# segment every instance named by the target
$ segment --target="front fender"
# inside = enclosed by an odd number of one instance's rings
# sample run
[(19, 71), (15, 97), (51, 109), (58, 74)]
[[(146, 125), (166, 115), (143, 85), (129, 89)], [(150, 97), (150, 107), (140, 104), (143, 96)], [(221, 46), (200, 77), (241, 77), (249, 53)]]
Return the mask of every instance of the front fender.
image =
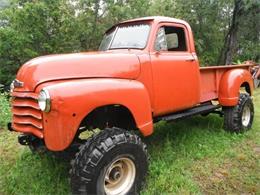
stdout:
[(114, 104), (119, 104), (128, 108), (132, 114), (138, 127), (144, 136), (150, 135), (153, 131), (152, 114), (150, 100), (147, 90), (142, 83), (133, 80), (117, 79), (84, 79), (80, 80), (75, 80), (44, 86), (49, 92), (51, 97), (51, 112), (43, 114), (44, 122), (44, 135), (45, 143), (48, 149), (55, 151), (63, 150), (70, 145), (78, 129), (80, 124), (84, 117), (97, 107)]
[(221, 78), (219, 88), (219, 103), (223, 106), (233, 106), (237, 105), (239, 97), (239, 92), (242, 84), (247, 83), (249, 86), (251, 94), (252, 96), (253, 88), (253, 83), (252, 76), (248, 70), (244, 69), (233, 69), (224, 73), (222, 77)]

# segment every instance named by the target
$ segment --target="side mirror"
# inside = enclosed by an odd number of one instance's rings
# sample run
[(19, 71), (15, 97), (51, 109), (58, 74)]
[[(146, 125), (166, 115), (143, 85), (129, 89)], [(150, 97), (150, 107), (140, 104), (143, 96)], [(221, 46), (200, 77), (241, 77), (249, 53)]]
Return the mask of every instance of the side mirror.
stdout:
[(160, 52), (162, 49), (161, 45), (160, 44), (156, 44), (155, 47), (156, 52)]

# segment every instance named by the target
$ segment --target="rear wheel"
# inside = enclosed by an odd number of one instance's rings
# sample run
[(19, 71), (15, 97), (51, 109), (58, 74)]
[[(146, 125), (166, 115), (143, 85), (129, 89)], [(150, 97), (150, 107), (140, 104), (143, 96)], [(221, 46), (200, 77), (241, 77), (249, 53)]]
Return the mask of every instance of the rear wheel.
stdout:
[(86, 143), (81, 146), (75, 158), (71, 163), (72, 167), (70, 171), (71, 181), (72, 194), (105, 194), (109, 195), (130, 194), (135, 194), (139, 192), (148, 168), (147, 151), (146, 146), (136, 134), (117, 128), (107, 128), (87, 140)]
[(247, 94), (240, 94), (239, 100), (237, 105), (233, 107), (225, 107), (223, 108), (224, 114), (224, 129), (228, 131), (233, 132), (239, 133), (250, 129), (252, 125), (254, 116), (254, 107), (251, 96)]

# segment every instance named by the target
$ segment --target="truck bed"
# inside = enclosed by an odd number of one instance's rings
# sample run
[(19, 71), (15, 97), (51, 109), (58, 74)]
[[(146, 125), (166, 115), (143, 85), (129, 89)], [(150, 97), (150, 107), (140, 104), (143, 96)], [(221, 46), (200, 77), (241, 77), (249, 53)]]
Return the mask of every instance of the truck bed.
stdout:
[(255, 66), (252, 64), (242, 64), (240, 65), (230, 65), (218, 66), (200, 67), (200, 75), (201, 81), (200, 79), (201, 84), (200, 101), (201, 103), (209, 101), (214, 99), (218, 99), (218, 93), (220, 80), (223, 74), (229, 70), (232, 69), (236, 68), (239, 69), (245, 69), (250, 70), (250, 67)]

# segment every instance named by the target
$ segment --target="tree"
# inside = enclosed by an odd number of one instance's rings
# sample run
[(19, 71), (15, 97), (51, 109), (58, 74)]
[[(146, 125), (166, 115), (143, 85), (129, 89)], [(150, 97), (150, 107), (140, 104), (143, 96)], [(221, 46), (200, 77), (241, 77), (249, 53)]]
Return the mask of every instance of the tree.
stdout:
[(25, 62), (30, 59), (40, 55), (44, 55), (53, 53), (57, 53), (79, 51), (80, 44), (78, 38), (74, 32), (77, 27), (75, 21), (75, 12), (67, 1), (63, 0), (28, 1), (24, 0), (25, 1), (12, 1), (10, 7), (0, 11), (0, 79), (0, 83), (7, 84), (12, 80), (18, 68)]
[[(219, 63), (226, 64), (232, 64), (235, 58), (243, 57), (247, 56), (253, 60), (259, 60), (259, 49), (259, 40), (260, 42), (259, 35), (260, 31), (258, 23), (260, 18), (259, 12), (260, 13), (259, 1), (234, 0), (234, 7), (232, 17), (231, 24), (225, 38), (224, 43), (223, 49), (220, 55)], [(246, 55), (248, 48), (252, 49), (251, 53), (258, 52), (250, 56)], [(243, 45), (239, 44), (242, 41)]]
[(238, 60), (243, 61), (248, 59), (255, 60), (259, 60), (259, 52), (260, 48), (259, 39), (260, 34), (258, 22), (260, 21), (259, 0), (152, 0), (48, 0), (0, 0), (0, 83), (9, 84), (14, 77), (19, 67), (28, 60), (37, 56), (58, 53), (78, 52), (92, 50), (96, 50), (100, 44), (104, 31), (116, 23), (127, 19), (152, 15), (161, 15), (183, 19), (189, 22), (193, 30), (197, 52), (202, 65), (214, 65), (218, 63), (231, 63)]

